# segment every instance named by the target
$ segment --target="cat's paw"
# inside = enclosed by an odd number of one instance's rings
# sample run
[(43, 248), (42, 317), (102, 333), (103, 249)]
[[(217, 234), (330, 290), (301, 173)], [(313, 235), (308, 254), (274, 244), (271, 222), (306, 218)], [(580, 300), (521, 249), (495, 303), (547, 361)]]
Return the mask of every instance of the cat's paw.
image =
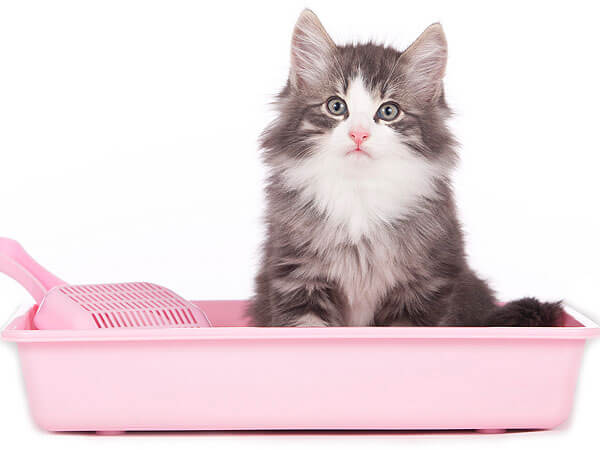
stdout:
[(534, 298), (529, 297), (510, 302), (494, 310), (487, 319), (485, 325), (490, 326), (525, 327), (544, 327), (561, 326), (563, 319), (563, 309), (560, 302), (541, 302)]
[(329, 325), (314, 313), (307, 313), (295, 320), (292, 326), (299, 327), (325, 327)]

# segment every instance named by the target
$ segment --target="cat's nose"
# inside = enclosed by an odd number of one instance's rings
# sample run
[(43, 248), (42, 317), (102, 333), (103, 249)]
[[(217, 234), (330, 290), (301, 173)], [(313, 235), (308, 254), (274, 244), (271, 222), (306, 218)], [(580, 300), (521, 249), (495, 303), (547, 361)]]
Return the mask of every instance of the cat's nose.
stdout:
[(360, 145), (370, 136), (368, 132), (365, 130), (361, 128), (352, 129), (349, 133), (350, 138), (358, 145)]

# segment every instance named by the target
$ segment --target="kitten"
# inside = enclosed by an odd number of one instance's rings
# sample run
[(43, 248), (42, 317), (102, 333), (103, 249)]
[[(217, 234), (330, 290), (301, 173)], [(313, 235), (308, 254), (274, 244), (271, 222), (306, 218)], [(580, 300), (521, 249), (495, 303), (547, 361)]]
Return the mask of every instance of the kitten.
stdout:
[(289, 81), (277, 98), (278, 116), (262, 135), (263, 158), (271, 173), (266, 187), (267, 209), (267, 235), (263, 250), (262, 265), (256, 279), (256, 295), (247, 312), (256, 326), (558, 326), (563, 312), (559, 303), (542, 303), (530, 297), (496, 307), (493, 291), (468, 267), (449, 177), (457, 160), (456, 143), (445, 123), (450, 115), (442, 85), (447, 56), (446, 40), (441, 25), (433, 24), (404, 52), (371, 43), (356, 45), (336, 46), (312, 11), (304, 10), (300, 16), (293, 32)]

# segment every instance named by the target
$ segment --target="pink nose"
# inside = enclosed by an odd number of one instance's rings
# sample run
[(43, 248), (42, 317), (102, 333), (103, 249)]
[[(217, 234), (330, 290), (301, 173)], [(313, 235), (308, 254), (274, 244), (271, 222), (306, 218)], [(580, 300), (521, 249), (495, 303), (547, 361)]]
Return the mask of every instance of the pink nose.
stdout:
[(362, 144), (369, 136), (369, 133), (363, 129), (357, 128), (358, 129), (351, 130), (349, 134), (350, 138), (358, 145)]

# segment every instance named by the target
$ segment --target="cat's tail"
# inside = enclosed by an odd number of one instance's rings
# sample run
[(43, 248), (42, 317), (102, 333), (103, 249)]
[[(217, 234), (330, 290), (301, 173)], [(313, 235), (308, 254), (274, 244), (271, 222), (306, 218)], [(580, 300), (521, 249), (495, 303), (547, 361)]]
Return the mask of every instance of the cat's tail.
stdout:
[(544, 327), (561, 326), (563, 323), (563, 308), (561, 302), (541, 302), (535, 298), (531, 297), (527, 297), (507, 303), (503, 305), (495, 307), (485, 319), (485, 326), (518, 327)]

